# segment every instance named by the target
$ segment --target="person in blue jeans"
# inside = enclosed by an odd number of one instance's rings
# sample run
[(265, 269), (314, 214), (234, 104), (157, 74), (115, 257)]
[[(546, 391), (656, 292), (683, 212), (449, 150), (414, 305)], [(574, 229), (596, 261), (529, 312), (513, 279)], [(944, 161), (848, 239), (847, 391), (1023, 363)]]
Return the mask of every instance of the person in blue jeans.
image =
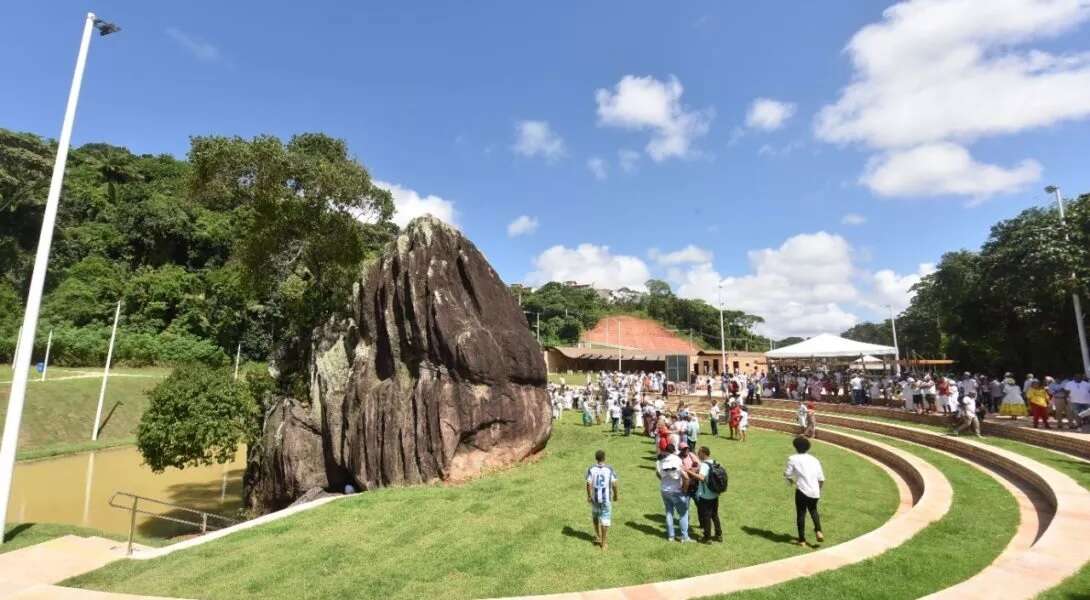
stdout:
[(667, 448), (656, 464), (656, 473), (660, 481), (660, 489), (664, 506), (668, 541), (675, 538), (674, 516), (676, 512), (681, 535), (675, 539), (683, 543), (691, 542), (688, 531), (689, 527), (689, 498), (685, 491), (688, 486), (689, 475), (684, 471), (682, 461), (677, 455), (674, 447), (671, 443)]

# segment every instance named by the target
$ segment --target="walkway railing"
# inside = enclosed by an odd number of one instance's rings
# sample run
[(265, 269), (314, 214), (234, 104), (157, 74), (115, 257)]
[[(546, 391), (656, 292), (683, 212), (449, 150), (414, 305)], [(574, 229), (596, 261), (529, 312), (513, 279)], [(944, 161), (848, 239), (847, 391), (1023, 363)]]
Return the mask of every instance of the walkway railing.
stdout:
[[(199, 529), (202, 535), (208, 531), (220, 529), (236, 524), (239, 522), (214, 513), (207, 512), (125, 492), (115, 492), (108, 502), (110, 506), (130, 512), (130, 524), (128, 540), (127, 554), (132, 554), (136, 523), (136, 516), (140, 514), (149, 516), (153, 518), (192, 526)], [(189, 518), (141, 509), (141, 503), (170, 508)], [(119, 503), (119, 497), (123, 499), (123, 503)]]

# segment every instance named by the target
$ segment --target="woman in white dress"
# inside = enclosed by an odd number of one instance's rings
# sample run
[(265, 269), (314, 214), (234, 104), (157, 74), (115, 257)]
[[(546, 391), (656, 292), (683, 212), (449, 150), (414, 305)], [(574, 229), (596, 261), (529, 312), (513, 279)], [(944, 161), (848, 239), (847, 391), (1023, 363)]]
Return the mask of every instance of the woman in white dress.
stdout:
[(915, 412), (916, 408), (914, 404), (915, 384), (915, 380), (910, 377), (901, 382), (901, 394), (905, 410), (911, 412)]
[(1022, 390), (1011, 376), (1004, 380), (1003, 389), (1004, 393), (1000, 407), (999, 415), (1010, 416), (1012, 420), (1018, 417), (1027, 415), (1027, 409), (1022, 394)]

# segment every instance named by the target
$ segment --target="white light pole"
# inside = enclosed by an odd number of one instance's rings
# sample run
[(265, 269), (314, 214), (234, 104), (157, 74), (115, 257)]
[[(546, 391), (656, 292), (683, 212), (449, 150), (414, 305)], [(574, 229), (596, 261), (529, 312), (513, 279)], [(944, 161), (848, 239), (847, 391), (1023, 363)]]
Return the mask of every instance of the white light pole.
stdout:
[(718, 302), (720, 326), (721, 358), (720, 373), (726, 373), (725, 339), (724, 322), (724, 317), (722, 301), (722, 283), (721, 279), (718, 283)]
[(21, 346), (22, 334), (22, 328), (20, 327), (16, 342), (15, 349), (12, 358), (12, 366), (13, 372), (18, 361), (18, 357)]
[(237, 348), (235, 364), (234, 369), (234, 380), (237, 381), (238, 379), (239, 367), (241, 351), (241, 342)]
[(892, 331), (895, 353), (895, 372), (897, 377), (901, 377), (901, 368), (899, 354), (899, 348), (896, 329), (895, 316), (892, 304), (888, 305), (890, 309)]
[(118, 301), (115, 312), (115, 316), (113, 324), (103, 376), (96, 412), (93, 431), (92, 432), (92, 441), (97, 441), (105, 395), (112, 358), (121, 307), (121, 301)]
[(41, 382), (45, 382), (48, 367), (51, 348), (51, 344), (53, 335), (53, 331), (52, 328), (49, 332), (47, 343), (47, 346), (43, 363), (43, 368), (41, 376)]
[[(1073, 291), (1072, 296), (1084, 374), (1090, 377), (1090, 352), (1088, 349), (1085, 327), (1080, 298), (1077, 292)], [(1064, 203), (1058, 187), (1049, 185), (1045, 189), (1046, 193), (1053, 193), (1058, 204), (1061, 223), (1064, 230), (1065, 241), (1069, 241), (1066, 225)], [(1073, 271), (1071, 275), (1072, 280), (1076, 280), (1076, 275)]]
[(119, 30), (116, 26), (96, 18), (94, 13), (88, 13), (85, 20), (73, 78), (68, 98), (45, 208), (20, 336), (20, 353), (16, 362), (0, 449), (0, 539), (5, 532), (7, 507), (10, 500), (11, 485), (22, 413), (29, 371), (30, 353), (37, 325), (54, 228), (76, 109), (92, 31), (96, 26), (102, 36)]

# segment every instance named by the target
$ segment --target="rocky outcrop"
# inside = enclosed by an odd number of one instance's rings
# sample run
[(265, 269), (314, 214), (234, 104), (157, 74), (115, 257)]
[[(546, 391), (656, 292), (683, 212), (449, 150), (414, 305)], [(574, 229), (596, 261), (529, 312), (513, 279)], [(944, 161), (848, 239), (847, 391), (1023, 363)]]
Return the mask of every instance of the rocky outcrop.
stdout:
[(543, 449), (551, 431), (544, 360), (518, 305), (478, 249), (460, 233), (430, 216), (413, 220), (377, 261), (368, 266), (354, 292), (350, 318), (331, 321), (313, 333), (308, 362), (310, 389), (307, 398), (283, 398), (269, 413), (247, 477), (248, 503), (260, 512), (280, 508), (314, 488), (342, 491), (347, 483), (359, 491), (392, 485), (466, 479), (489, 469), (507, 466)]

